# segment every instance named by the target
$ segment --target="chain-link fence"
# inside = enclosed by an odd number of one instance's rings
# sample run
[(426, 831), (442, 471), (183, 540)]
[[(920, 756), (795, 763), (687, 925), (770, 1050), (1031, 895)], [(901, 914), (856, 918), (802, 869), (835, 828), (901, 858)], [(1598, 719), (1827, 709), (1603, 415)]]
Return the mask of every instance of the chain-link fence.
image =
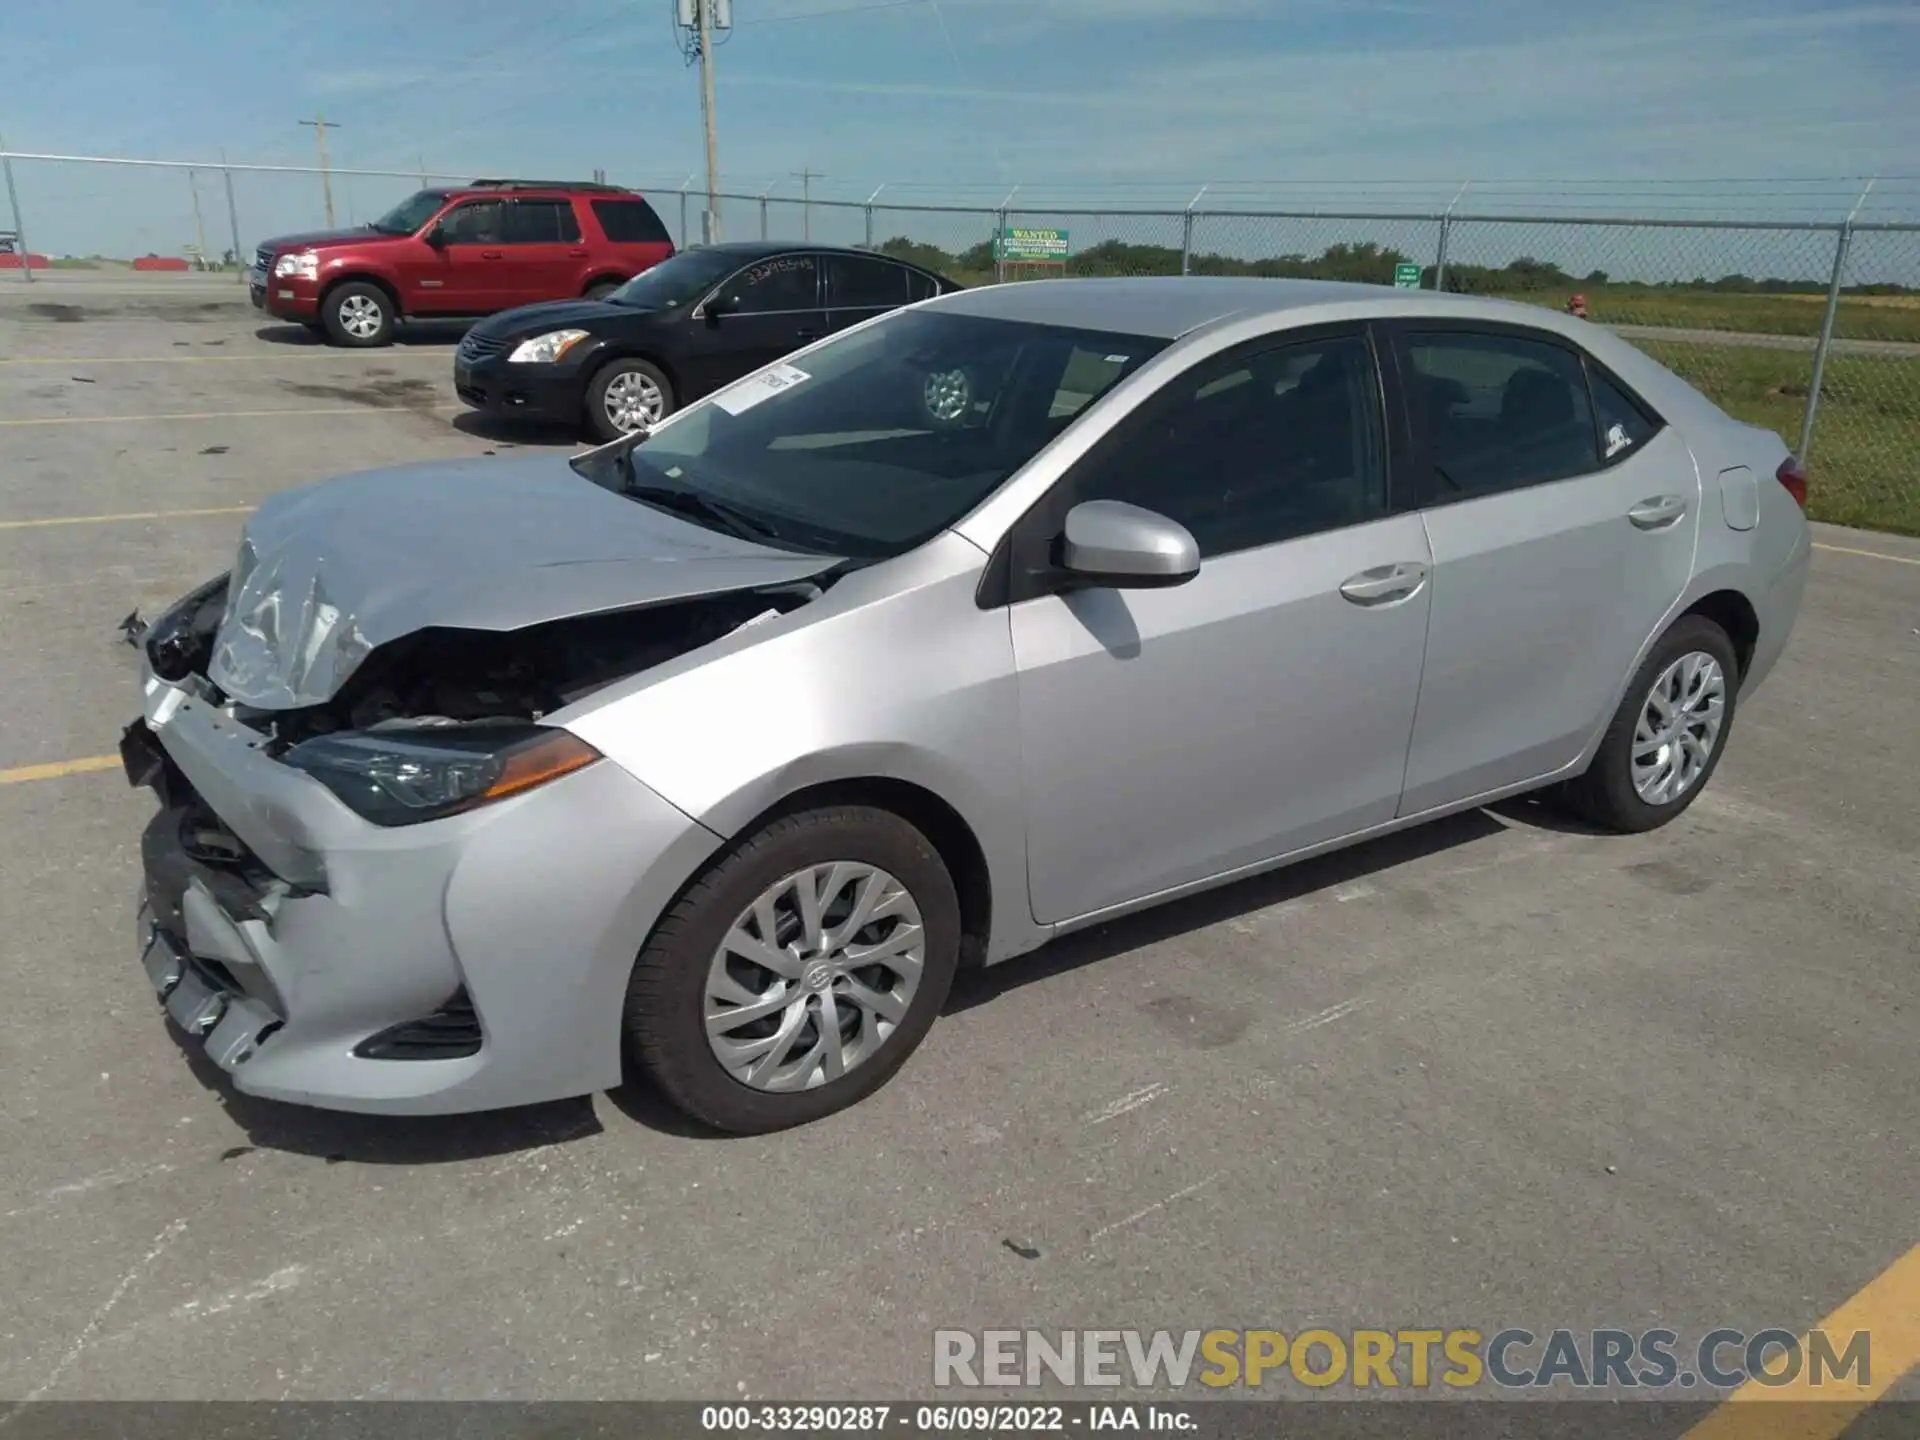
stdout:
[[(1409, 284), (1561, 307), (1582, 296), (1589, 319), (1612, 328), (1680, 374), (1734, 415), (1779, 432), (1814, 471), (1813, 512), (1822, 519), (1920, 534), (1920, 225), (1727, 222), (1441, 213), (1294, 213), (1232, 209), (1046, 209), (1025, 201), (992, 208), (900, 204), (877, 193), (864, 204), (780, 194), (705, 194), (689, 180), (640, 188), (683, 249), (707, 237), (803, 241), (881, 249), (972, 285), (1066, 276), (1241, 275)], [(371, 221), (423, 185), (465, 178), (419, 172), (114, 160), (13, 154), (7, 158), (15, 247), (66, 265), (123, 263), (150, 254), (196, 257), (196, 264), (246, 263), (259, 241), (277, 234)], [(0, 254), (30, 279), (36, 259)]]

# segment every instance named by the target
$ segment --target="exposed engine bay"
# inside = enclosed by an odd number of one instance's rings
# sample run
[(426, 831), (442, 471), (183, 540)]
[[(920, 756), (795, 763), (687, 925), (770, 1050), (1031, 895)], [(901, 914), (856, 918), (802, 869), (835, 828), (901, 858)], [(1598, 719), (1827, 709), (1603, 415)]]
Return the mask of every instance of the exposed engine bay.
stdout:
[[(696, 650), (746, 625), (799, 608), (822, 593), (834, 576), (804, 581), (557, 620), (503, 632), (433, 627), (417, 631), (372, 651), (335, 696), (320, 704), (293, 710), (260, 710), (234, 704), (234, 717), (274, 738), (274, 754), (316, 736), (343, 731), (369, 731), (402, 726), (412, 729), (537, 720), (611, 684)], [(226, 603), (227, 577), (221, 576), (190, 593), (137, 637), (157, 675), (172, 682), (197, 677), (217, 701), (225, 698), (205, 677)]]

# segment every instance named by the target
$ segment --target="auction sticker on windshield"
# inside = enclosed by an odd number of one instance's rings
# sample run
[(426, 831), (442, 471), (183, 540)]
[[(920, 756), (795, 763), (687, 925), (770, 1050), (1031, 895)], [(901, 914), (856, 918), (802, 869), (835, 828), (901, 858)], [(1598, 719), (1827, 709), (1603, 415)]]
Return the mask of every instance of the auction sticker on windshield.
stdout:
[(745, 379), (714, 398), (714, 404), (728, 413), (736, 416), (774, 396), (808, 380), (808, 373), (783, 362)]

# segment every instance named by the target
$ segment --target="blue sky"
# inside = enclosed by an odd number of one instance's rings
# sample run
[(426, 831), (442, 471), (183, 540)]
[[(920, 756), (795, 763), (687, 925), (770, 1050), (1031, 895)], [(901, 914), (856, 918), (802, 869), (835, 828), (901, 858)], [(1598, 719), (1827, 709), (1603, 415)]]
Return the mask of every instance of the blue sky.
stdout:
[[(1581, 6), (1546, 0), (1120, 0), (735, 0), (737, 30), (718, 53), (721, 182), (729, 188), (795, 194), (802, 165), (824, 173), (815, 195), (986, 199), (1005, 195), (1185, 202), (1203, 180), (1220, 203), (1287, 196), (1323, 203), (1396, 194), (1429, 205), (1472, 177), (1484, 209), (1522, 196), (1608, 207), (1618, 197), (1642, 211), (1720, 194), (1792, 215), (1845, 211), (1852, 182), (1784, 184), (1780, 178), (1920, 174), (1920, 4), (1623, 0)], [(0, 4), (0, 125), (15, 150), (310, 162), (314, 138), (296, 119), (326, 112), (336, 165), (609, 175), (658, 190), (702, 166), (697, 81), (673, 46), (669, 0), (329, 0), (68, 0), (68, 4)], [(43, 213), (107, 183), (22, 166), (23, 210), (37, 188)], [(1887, 179), (1874, 204), (1920, 210), (1920, 184)], [(361, 220), (388, 195), (371, 181), (347, 196)], [(1672, 183), (1704, 176), (1765, 181), (1714, 191)]]

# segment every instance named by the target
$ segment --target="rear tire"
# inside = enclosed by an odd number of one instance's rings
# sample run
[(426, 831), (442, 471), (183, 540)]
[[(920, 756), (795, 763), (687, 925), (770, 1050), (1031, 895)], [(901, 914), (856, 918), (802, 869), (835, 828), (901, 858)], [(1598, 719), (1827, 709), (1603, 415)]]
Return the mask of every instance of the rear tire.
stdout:
[(329, 337), (335, 344), (352, 348), (373, 348), (391, 345), (398, 317), (394, 301), (381, 287), (365, 281), (348, 281), (330, 290), (322, 301), (321, 318)]
[[(780, 818), (733, 846), (692, 884), (658, 924), (636, 962), (623, 1014), (629, 1057), (681, 1111), (718, 1130), (740, 1134), (766, 1133), (813, 1121), (852, 1105), (884, 1086), (924, 1037), (945, 1005), (958, 961), (962, 922), (953, 882), (937, 851), (921, 832), (891, 812), (861, 806), (834, 806)], [(852, 931), (861, 906), (878, 913)], [(810, 922), (802, 890), (818, 899)], [(736, 1005), (747, 1019), (726, 1025)], [(752, 958), (774, 960), (780, 973)]]
[(584, 298), (591, 301), (601, 301), (618, 289), (622, 282), (616, 281), (600, 281), (589, 286), (585, 292)]
[(585, 401), (585, 419), (590, 432), (601, 441), (613, 441), (633, 431), (632, 417), (645, 413), (654, 424), (672, 414), (676, 406), (672, 383), (657, 366), (635, 357), (611, 360), (594, 375), (588, 386)]
[(1702, 615), (1683, 616), (1658, 641), (1634, 677), (1586, 773), (1567, 785), (1561, 795), (1568, 809), (1596, 826), (1622, 833), (1645, 832), (1669, 823), (1691, 805), (1712, 778), (1731, 735), (1740, 676), (1735, 649), (1722, 627)]

